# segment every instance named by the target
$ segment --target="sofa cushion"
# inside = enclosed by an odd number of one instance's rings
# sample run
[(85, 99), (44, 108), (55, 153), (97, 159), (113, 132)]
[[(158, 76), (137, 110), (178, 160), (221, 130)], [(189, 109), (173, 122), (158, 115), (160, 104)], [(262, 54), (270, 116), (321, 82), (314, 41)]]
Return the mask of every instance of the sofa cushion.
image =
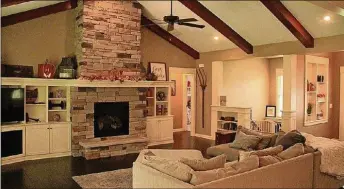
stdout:
[(243, 151), (244, 150), (232, 148), (228, 145), (230, 144), (220, 144), (222, 145), (218, 145), (210, 147), (207, 150), (207, 155), (212, 157), (217, 156), (223, 154), (225, 154), (227, 158), (227, 161), (234, 161), (239, 159), (239, 151)]
[(191, 181), (190, 179), (190, 184), (194, 185), (198, 185), (209, 182), (211, 181), (220, 179), (225, 177), (225, 169), (223, 168), (219, 168), (221, 169), (216, 169), (205, 171), (193, 171), (191, 172), (192, 176)]
[(271, 155), (272, 156), (276, 155), (282, 152), (283, 150), (283, 146), (279, 145), (279, 146), (272, 147), (261, 150), (245, 152), (240, 152), (239, 159), (241, 161), (246, 158), (252, 155), (263, 156)]
[(265, 149), (263, 148), (269, 147), (271, 146), (271, 142), (275, 136), (274, 134), (264, 134), (260, 132), (255, 131), (244, 127), (243, 126), (239, 126), (238, 128), (238, 132), (242, 132), (248, 135), (253, 135), (262, 137), (262, 139), (260, 141), (257, 145), (255, 149), (258, 150)]
[(294, 145), (295, 144), (300, 143), (304, 144), (306, 140), (304, 136), (302, 136), (300, 132), (296, 130), (294, 130), (287, 133), (283, 136), (278, 139), (277, 140), (275, 146), (280, 145), (282, 145), (284, 150)]
[(280, 162), (281, 162), (281, 159), (275, 156), (267, 155), (268, 156), (263, 156), (259, 157), (259, 167), (261, 167), (273, 164)]
[(238, 160), (236, 160), (229, 162), (225, 163), (224, 167), (226, 168), (230, 167), (234, 164), (238, 162)]
[(239, 131), (240, 132), (237, 132), (234, 142), (229, 144), (229, 146), (233, 148), (242, 149), (246, 150), (255, 149), (257, 145), (262, 138), (261, 136), (252, 135), (248, 135), (244, 133)]
[(205, 159), (201, 160), (199, 159), (195, 159), (181, 158), (180, 161), (181, 162), (191, 167), (193, 170), (198, 171), (204, 171), (216, 169), (220, 168), (224, 168), (225, 162), (226, 164), (226, 159), (227, 159), (225, 154), (223, 154), (210, 159)]
[(304, 154), (304, 145), (300, 143), (298, 143), (278, 154), (277, 156), (284, 160), (293, 158), (301, 155)]
[(189, 182), (190, 181), (192, 176), (191, 173), (193, 170), (192, 168), (185, 164), (175, 160), (171, 160), (163, 158), (161, 158), (157, 156), (144, 156), (142, 162), (142, 163), (159, 171), (166, 174), (176, 178), (185, 182)]
[[(233, 168), (240, 173), (248, 171), (255, 169), (259, 167), (259, 159), (257, 155), (253, 155), (249, 157), (232, 165), (231, 167)], [(226, 169), (228, 169), (227, 167)]]

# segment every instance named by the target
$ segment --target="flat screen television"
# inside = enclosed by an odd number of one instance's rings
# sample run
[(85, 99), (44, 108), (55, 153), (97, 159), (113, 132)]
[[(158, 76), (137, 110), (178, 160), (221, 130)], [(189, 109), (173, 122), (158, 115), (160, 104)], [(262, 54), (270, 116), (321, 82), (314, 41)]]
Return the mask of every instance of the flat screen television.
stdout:
[(1, 123), (12, 122), (17, 122), (24, 121), (24, 89), (22, 88), (1, 88)]

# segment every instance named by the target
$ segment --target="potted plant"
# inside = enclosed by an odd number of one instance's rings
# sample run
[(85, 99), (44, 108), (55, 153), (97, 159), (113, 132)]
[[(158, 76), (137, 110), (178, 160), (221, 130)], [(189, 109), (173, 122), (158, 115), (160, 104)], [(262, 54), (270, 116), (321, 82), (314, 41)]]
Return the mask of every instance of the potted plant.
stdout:
[(310, 103), (308, 103), (307, 112), (308, 116), (311, 116), (313, 107), (314, 106)]

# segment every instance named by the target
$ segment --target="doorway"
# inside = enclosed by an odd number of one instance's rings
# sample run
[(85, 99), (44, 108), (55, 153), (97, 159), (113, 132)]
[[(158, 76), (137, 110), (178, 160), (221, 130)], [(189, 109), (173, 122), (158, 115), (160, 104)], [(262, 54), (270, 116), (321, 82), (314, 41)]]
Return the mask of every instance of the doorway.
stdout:
[(183, 131), (190, 131), (191, 136), (194, 136), (195, 132), (195, 121), (196, 115), (195, 117), (196, 90), (195, 91), (196, 84), (195, 79), (196, 73), (196, 69), (192, 68), (183, 68), (169, 67), (169, 77), (170, 81), (173, 81), (174, 85), (172, 90), (171, 101), (172, 102), (171, 111), (172, 115), (174, 115), (174, 132)]
[(344, 115), (344, 67), (343, 65), (340, 69), (340, 111), (339, 118), (340, 116), (339, 131), (339, 140), (344, 141), (344, 116), (341, 115)]

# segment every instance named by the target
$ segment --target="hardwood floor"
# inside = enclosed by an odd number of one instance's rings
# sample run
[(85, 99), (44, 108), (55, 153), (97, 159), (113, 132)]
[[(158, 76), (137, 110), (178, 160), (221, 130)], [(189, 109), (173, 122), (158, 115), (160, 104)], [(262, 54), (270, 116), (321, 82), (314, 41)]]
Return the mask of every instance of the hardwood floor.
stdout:
[[(81, 188), (73, 181), (72, 176), (82, 175), (127, 168), (132, 167), (132, 163), (136, 160), (138, 154), (130, 154), (130, 155), (94, 160), (86, 160), (81, 157), (76, 158), (70, 157), (65, 157), (30, 161), (1, 166), (1, 188), (6, 189), (38, 188)], [(196, 149), (201, 151), (204, 155), (207, 148), (214, 145), (214, 141), (196, 137), (190, 137), (190, 132), (179, 132), (174, 134), (174, 144), (162, 145), (152, 147), (152, 148), (175, 149)]]

